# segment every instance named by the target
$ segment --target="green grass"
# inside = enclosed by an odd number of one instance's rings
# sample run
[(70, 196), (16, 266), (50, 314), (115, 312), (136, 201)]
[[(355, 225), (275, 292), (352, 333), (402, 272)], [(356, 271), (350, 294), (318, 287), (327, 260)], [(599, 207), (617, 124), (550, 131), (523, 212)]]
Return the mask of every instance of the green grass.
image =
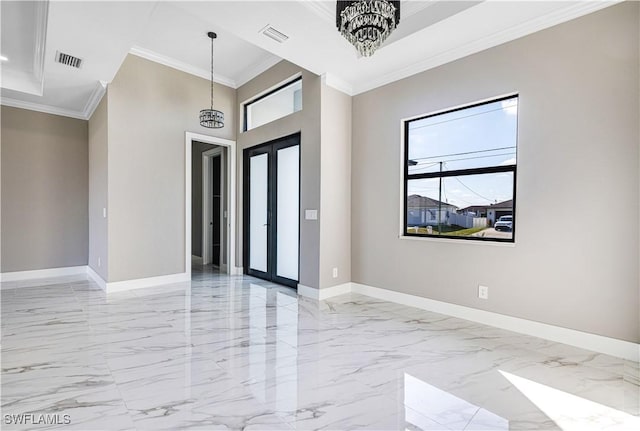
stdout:
[[(464, 228), (459, 226), (453, 225), (452, 226), (442, 225), (439, 232), (437, 225), (432, 227), (432, 234), (435, 235), (441, 234), (453, 236), (468, 236), (486, 229), (486, 227)], [(410, 227), (408, 230), (409, 233), (427, 234), (428, 232), (426, 227), (420, 227), (416, 230)]]

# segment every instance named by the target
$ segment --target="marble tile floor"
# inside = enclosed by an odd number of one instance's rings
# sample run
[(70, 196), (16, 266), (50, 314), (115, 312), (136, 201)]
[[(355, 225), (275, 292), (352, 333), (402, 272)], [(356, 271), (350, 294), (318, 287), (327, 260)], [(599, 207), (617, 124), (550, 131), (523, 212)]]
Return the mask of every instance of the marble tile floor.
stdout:
[[(153, 430), (242, 430), (340, 430), (355, 429), (378, 430), (640, 430), (640, 370), (636, 363), (352, 293), (320, 302), (297, 297), (294, 290), (249, 277), (221, 275), (208, 271), (194, 273), (191, 282), (107, 295), (83, 276), (3, 284), (1, 294), (1, 395), (2, 429)], [(70, 424), (13, 424), (14, 420), (65, 421)]]

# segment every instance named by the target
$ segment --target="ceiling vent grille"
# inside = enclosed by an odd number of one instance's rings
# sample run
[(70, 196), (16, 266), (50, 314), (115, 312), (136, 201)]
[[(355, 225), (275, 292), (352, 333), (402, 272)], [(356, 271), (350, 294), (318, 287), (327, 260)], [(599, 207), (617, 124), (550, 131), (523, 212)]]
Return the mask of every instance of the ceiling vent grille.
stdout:
[(285, 34), (277, 30), (269, 25), (268, 25), (262, 29), (261, 32), (264, 35), (274, 40), (279, 43), (282, 43), (286, 41), (289, 37)]
[(82, 63), (82, 59), (63, 53), (57, 50), (56, 55), (56, 62), (72, 67), (76, 68), (80, 68), (80, 67)]

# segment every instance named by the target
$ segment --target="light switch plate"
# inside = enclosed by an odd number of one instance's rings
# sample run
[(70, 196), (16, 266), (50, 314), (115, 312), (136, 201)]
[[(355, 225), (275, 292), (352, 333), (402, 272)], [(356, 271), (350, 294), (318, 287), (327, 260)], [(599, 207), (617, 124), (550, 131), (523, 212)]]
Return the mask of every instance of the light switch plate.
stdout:
[(318, 211), (314, 209), (306, 209), (305, 212), (305, 219), (308, 220), (317, 220), (318, 218)]

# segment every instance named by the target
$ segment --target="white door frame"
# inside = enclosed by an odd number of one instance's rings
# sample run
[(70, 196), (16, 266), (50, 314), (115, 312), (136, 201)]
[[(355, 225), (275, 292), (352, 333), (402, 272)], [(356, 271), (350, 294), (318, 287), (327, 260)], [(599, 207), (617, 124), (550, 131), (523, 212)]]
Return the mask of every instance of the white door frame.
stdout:
[[(211, 188), (213, 181), (211, 168), (213, 159), (220, 156), (221, 161), (220, 182), (221, 186), (220, 193), (220, 201), (225, 205), (221, 204), (219, 218), (222, 227), (224, 225), (225, 216), (226, 196), (227, 194), (222, 186), (225, 182), (224, 179), (226, 175), (226, 158), (222, 147), (220, 146), (202, 153), (202, 252), (203, 266), (212, 263), (217, 264), (222, 272), (226, 272), (222, 259), (223, 254), (221, 249), (220, 258), (218, 262), (213, 262), (211, 254), (213, 241), (213, 225), (209, 223), (213, 218), (211, 212), (213, 204), (213, 197)], [(220, 242), (222, 244), (222, 237), (227, 228), (222, 228)]]
[(227, 273), (236, 275), (235, 256), (236, 220), (235, 212), (236, 204), (236, 142), (231, 140), (216, 137), (193, 132), (185, 132), (185, 239), (185, 272), (190, 275), (191, 274), (192, 226), (192, 196), (192, 142), (195, 141), (226, 147), (228, 156), (226, 162), (226, 170), (228, 177), (226, 194), (227, 206)]

